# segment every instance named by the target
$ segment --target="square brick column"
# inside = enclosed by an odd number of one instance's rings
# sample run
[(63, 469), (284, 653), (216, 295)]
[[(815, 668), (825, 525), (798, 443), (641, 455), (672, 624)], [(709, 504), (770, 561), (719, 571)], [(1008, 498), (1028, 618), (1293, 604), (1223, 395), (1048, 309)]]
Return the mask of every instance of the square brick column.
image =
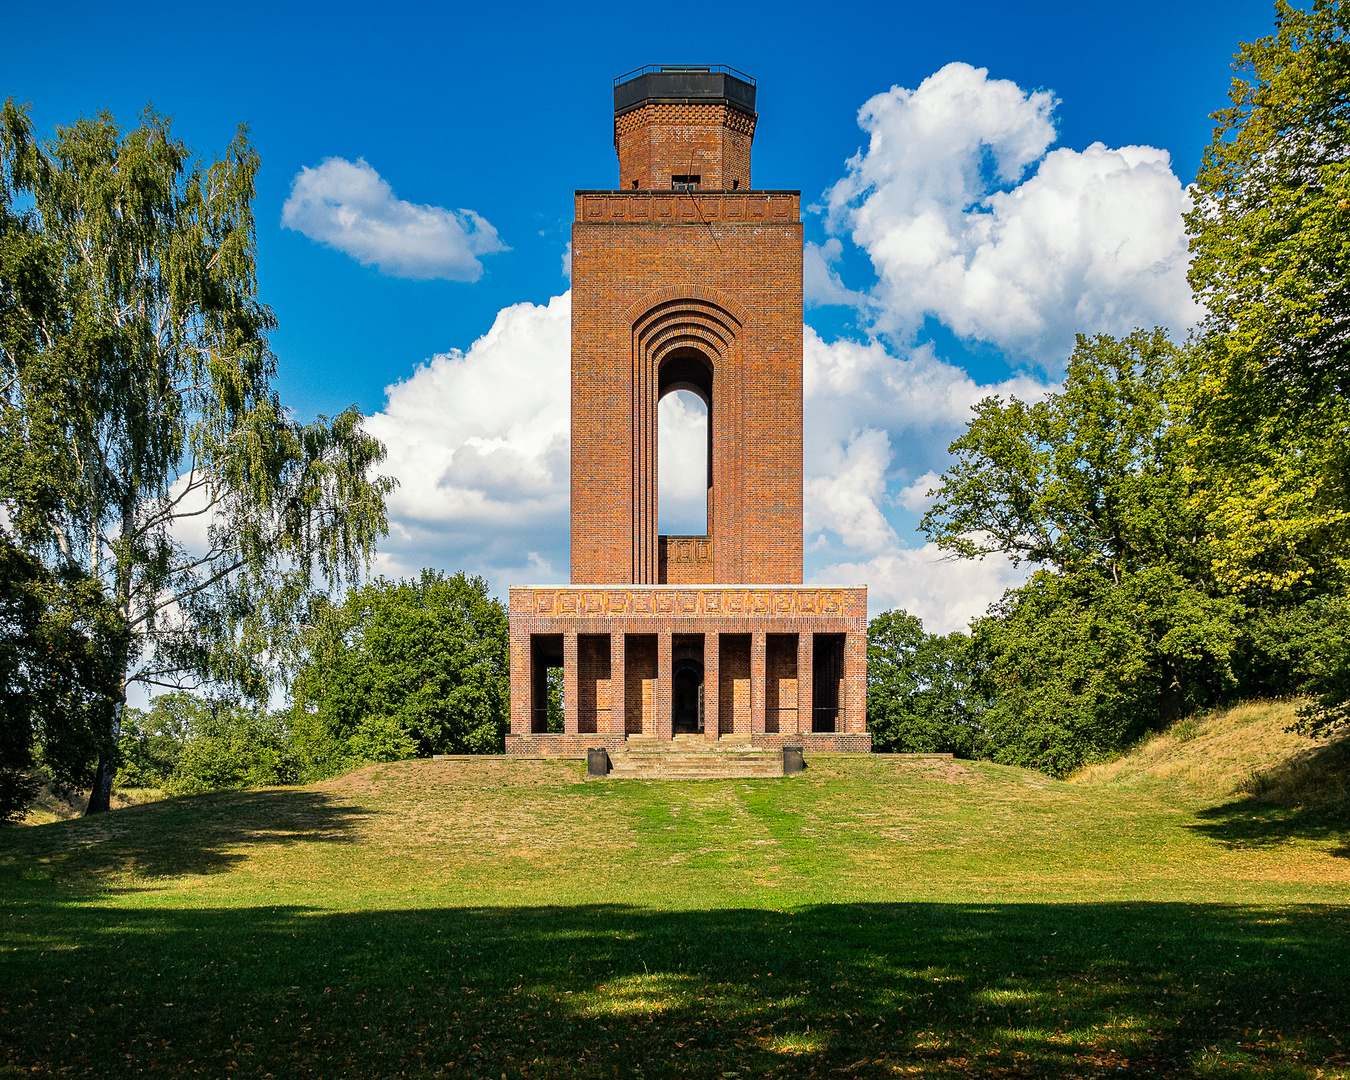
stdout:
[(720, 710), (719, 706), (720, 654), (720, 634), (707, 632), (704, 636), (704, 679), (703, 684), (704, 704), (705, 740), (717, 741), (719, 734)]
[(530, 636), (513, 628), (510, 635), (510, 731), (512, 735), (525, 735), (531, 733), (532, 681), (532, 654)]
[(846, 635), (845, 654), (844, 701), (840, 703), (844, 707), (843, 732), (862, 734), (866, 729), (866, 632), (854, 631)]
[(578, 635), (576, 630), (568, 630), (563, 634), (564, 644), (563, 672), (564, 676), (563, 694), (564, 732), (569, 735), (578, 735)]
[(610, 666), (611, 708), (609, 733), (624, 736), (626, 710), (625, 703), (625, 633), (621, 630), (615, 630), (610, 634)]
[(658, 640), (655, 734), (659, 739), (670, 740), (673, 735), (673, 634), (669, 631), (663, 631), (657, 634)]
[(766, 729), (766, 635), (763, 630), (752, 632), (751, 646), (751, 733), (764, 733)]
[(802, 631), (798, 637), (798, 715), (797, 732), (808, 733), (812, 731), (813, 679), (813, 654), (814, 634), (809, 631)]

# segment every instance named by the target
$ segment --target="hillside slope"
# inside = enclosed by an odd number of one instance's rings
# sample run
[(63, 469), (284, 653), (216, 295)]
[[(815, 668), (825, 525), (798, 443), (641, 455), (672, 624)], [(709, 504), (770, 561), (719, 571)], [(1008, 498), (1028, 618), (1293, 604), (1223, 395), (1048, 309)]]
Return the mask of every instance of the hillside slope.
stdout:
[(1335, 817), (1350, 816), (1350, 736), (1318, 741), (1289, 732), (1301, 701), (1254, 701), (1182, 720), (1164, 732), (1148, 737), (1114, 761), (1086, 767), (1070, 778), (1071, 783), (1097, 787), (1153, 789), (1173, 785), (1183, 797), (1204, 803), (1238, 798), (1257, 806), (1316, 811)]

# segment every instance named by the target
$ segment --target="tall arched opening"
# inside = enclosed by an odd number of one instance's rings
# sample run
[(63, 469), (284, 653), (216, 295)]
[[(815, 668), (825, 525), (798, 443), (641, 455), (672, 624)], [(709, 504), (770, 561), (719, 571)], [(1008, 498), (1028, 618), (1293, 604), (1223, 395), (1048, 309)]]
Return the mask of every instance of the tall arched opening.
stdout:
[(660, 583), (696, 582), (707, 579), (712, 564), (713, 478), (713, 365), (706, 354), (693, 346), (672, 349), (662, 357), (658, 370), (657, 446), (657, 510)]

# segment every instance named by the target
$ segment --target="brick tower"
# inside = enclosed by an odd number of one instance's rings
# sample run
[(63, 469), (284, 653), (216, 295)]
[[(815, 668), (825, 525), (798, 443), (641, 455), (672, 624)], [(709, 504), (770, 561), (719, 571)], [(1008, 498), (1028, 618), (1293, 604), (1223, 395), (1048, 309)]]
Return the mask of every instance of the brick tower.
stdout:
[[(620, 169), (618, 190), (576, 191), (572, 244), (571, 447), (571, 585), (511, 588), (511, 727), (507, 752), (578, 754), (590, 747), (623, 748), (626, 738), (748, 742), (756, 746), (865, 751), (866, 588), (802, 586), (802, 234), (799, 191), (755, 190), (751, 183), (751, 146), (757, 121), (755, 81), (727, 67), (644, 68), (614, 81), (614, 134)], [(708, 406), (708, 533), (701, 536), (662, 536), (657, 533), (657, 404), (675, 389), (693, 391)], [(547, 732), (547, 671), (562, 668), (564, 732)]]

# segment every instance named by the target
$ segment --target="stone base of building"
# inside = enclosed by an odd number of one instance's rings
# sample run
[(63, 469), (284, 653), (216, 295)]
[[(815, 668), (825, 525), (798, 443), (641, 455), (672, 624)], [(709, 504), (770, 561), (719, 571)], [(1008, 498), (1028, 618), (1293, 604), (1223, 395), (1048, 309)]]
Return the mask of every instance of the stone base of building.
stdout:
[[(703, 748), (688, 739), (673, 739), (660, 746), (672, 752), (689, 752), (696, 749), (731, 752), (748, 749), (773, 751), (793, 745), (811, 753), (871, 753), (872, 737), (870, 733), (831, 733), (811, 732), (788, 734), (759, 733), (751, 735), (748, 741), (725, 746), (709, 740)], [(626, 736), (607, 734), (587, 734), (541, 733), (521, 735), (507, 734), (506, 739), (506, 754), (512, 756), (559, 758), (585, 760), (590, 749), (604, 749), (612, 755), (624, 753), (631, 749)], [(652, 752), (653, 744), (644, 740), (643, 752)]]
[[(729, 735), (766, 750), (796, 745), (817, 752), (868, 752), (872, 741), (866, 731), (866, 588), (788, 585), (611, 586), (521, 587), (510, 588), (511, 724), (507, 753), (582, 757), (589, 748), (621, 749), (630, 734), (661, 742), (702, 738), (712, 747)], [(548, 734), (550, 671), (561, 671), (562, 734)]]
[(870, 753), (872, 748), (872, 736), (869, 732), (853, 733), (804, 732), (792, 734), (756, 734), (752, 736), (752, 746), (757, 749), (774, 750), (792, 746), (799, 747), (806, 752), (819, 753)]
[(625, 736), (619, 735), (541, 733), (520, 735), (508, 734), (505, 743), (507, 755), (586, 759), (588, 750), (601, 747), (612, 754), (623, 752), (625, 748)]

